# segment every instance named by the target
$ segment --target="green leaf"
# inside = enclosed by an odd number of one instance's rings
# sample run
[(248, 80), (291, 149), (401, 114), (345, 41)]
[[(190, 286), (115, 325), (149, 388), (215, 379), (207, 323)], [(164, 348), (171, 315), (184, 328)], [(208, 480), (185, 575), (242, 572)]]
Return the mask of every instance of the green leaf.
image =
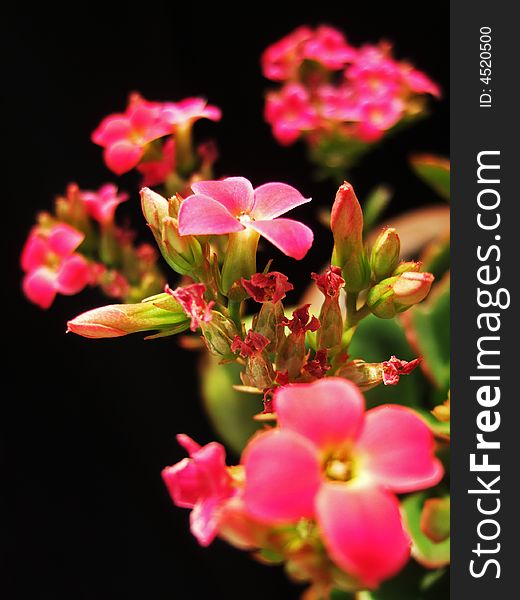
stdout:
[(365, 234), (370, 231), (376, 224), (392, 198), (392, 191), (387, 185), (379, 185), (371, 190), (363, 203), (363, 216), (364, 224), (363, 228)]
[[(360, 323), (349, 348), (349, 354), (351, 359), (361, 358), (367, 362), (382, 362), (395, 355), (404, 360), (409, 360), (416, 358), (405, 337), (403, 328), (396, 319), (379, 319), (371, 314)], [(424, 381), (418, 368), (412, 374), (402, 377), (396, 386), (387, 386), (381, 385), (364, 393), (369, 407), (375, 406), (386, 403), (395, 403), (410, 406), (418, 406), (422, 404), (421, 399), (424, 393)]]
[(412, 556), (420, 563), (428, 568), (440, 568), (450, 563), (450, 537), (439, 543), (433, 542), (429, 537), (425, 535), (421, 529), (421, 520), (426, 493), (422, 492), (408, 496), (401, 505), (403, 516), (407, 530), (412, 539)]
[(395, 577), (385, 582), (376, 590), (359, 592), (356, 597), (357, 600), (436, 600), (449, 597), (449, 579), (445, 578), (436, 582), (429, 587), (425, 588), (423, 583), (425, 575), (425, 569), (413, 561), (410, 561), (406, 567)]
[(220, 438), (233, 450), (240, 454), (247, 441), (258, 429), (262, 428), (262, 424), (253, 420), (253, 416), (262, 410), (261, 396), (242, 392), (235, 390), (232, 385), (241, 385), (240, 374), (242, 367), (236, 363), (219, 364), (217, 360), (211, 357), (202, 370), (201, 376), (202, 384), (202, 392), (205, 408), (210, 419)]
[(417, 155), (410, 159), (411, 165), (417, 175), (431, 187), (441, 196), (446, 200), (450, 200), (450, 164), (448, 160), (439, 156), (429, 155)]
[(450, 382), (450, 294), (449, 279), (445, 280), (437, 284), (427, 300), (402, 314), (401, 318), (407, 331), (409, 338), (413, 340), (413, 344), (419, 354), (423, 356), (424, 361), (423, 366), (434, 383), (442, 392), (445, 398), (448, 391)]

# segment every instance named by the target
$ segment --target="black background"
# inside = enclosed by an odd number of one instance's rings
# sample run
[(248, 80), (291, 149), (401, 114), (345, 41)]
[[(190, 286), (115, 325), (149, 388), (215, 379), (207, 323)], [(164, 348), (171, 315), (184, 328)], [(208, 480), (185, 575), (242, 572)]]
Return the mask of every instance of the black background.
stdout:
[[(9, 533), (5, 546), (16, 589), (9, 598), (25, 598), (36, 585), (35, 599), (66, 599), (274, 598), (298, 598), (301, 590), (287, 582), (282, 570), (258, 565), (246, 555), (217, 540), (209, 549), (201, 549), (188, 531), (188, 511), (173, 507), (161, 482), (159, 470), (183, 457), (173, 434), (185, 431), (204, 444), (215, 437), (200, 405), (194, 356), (181, 351), (172, 338), (144, 343), (139, 337), (95, 342), (64, 334), (66, 319), (106, 301), (94, 289), (72, 298), (59, 297), (46, 314), (26, 301), (20, 293), (19, 254), (36, 211), (51, 208), (53, 198), (72, 180), (89, 190), (115, 178), (102, 163), (101, 151), (88, 137), (103, 116), (124, 109), (128, 92), (136, 89), (151, 100), (178, 100), (189, 95), (203, 95), (224, 110), (221, 124), (199, 123), (199, 137), (215, 137), (222, 152), (216, 174), (244, 175), (257, 184), (279, 180), (291, 183), (322, 206), (330, 205), (335, 185), (314, 180), (302, 146), (279, 148), (262, 118), (262, 93), (269, 84), (261, 75), (258, 57), (264, 48), (298, 25), (328, 23), (343, 29), (354, 46), (384, 38), (394, 41), (397, 57), (410, 60), (448, 90), (449, 31), (448, 3), (327, 3), (311, 10), (274, 3), (238, 9), (155, 2), (135, 10), (121, 8), (117, 13), (75, 5), (59, 11), (19, 12), (4, 19), (4, 87), (9, 105), (2, 111), (8, 161), (4, 162), (4, 183), (2, 242), (8, 246), (3, 254), (8, 281), (3, 324), (3, 346), (7, 352), (2, 419), (7, 442), (8, 506), (5, 512)], [(375, 184), (386, 181), (396, 190), (390, 213), (436, 201), (434, 195), (410, 172), (406, 158), (415, 151), (449, 154), (448, 102), (434, 102), (431, 116), (382, 144), (351, 176), (360, 198)], [(331, 247), (327, 231), (314, 223), (315, 204), (293, 214), (314, 227), (319, 243), (299, 265), (276, 254), (275, 266), (301, 286), (326, 259)], [(135, 191), (124, 209), (147, 239)], [(136, 190), (137, 179), (131, 174), (120, 179), (122, 189)]]

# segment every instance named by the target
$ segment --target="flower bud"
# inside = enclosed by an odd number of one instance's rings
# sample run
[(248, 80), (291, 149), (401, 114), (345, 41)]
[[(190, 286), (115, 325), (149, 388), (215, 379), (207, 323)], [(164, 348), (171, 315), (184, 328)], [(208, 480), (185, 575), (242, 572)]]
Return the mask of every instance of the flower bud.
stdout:
[(398, 276), (395, 276), (385, 279), (371, 289), (368, 294), (367, 299), (367, 304), (373, 314), (381, 318), (391, 318), (397, 314), (406, 310), (412, 306), (422, 301), (428, 294), (435, 277), (430, 273), (425, 273), (408, 271)]
[(202, 250), (199, 242), (195, 236), (180, 236), (176, 216), (178, 210), (179, 198), (174, 197), (169, 201), (148, 188), (142, 188), (141, 193), (141, 200), (143, 213), (153, 233), (162, 255), (171, 268), (180, 274), (192, 274), (202, 263), (203, 259)]
[(400, 275), (406, 272), (419, 272), (421, 268), (422, 263), (417, 261), (401, 261), (397, 266), (393, 272), (392, 276)]
[(370, 280), (370, 270), (363, 243), (363, 217), (361, 207), (351, 185), (345, 182), (338, 190), (331, 212), (331, 227), (334, 239), (333, 263), (341, 268), (346, 282), (345, 289), (349, 292), (358, 292), (368, 287)]
[(223, 359), (229, 359), (233, 358), (233, 352), (231, 348), (233, 342), (238, 333), (234, 323), (220, 312), (212, 310), (210, 321), (201, 321), (200, 324), (205, 343), (210, 353)]
[(397, 312), (394, 302), (393, 284), (397, 281), (398, 277), (392, 277), (382, 281), (371, 288), (367, 297), (367, 305), (370, 309), (372, 313), (380, 318), (391, 318), (395, 316)]
[(428, 294), (435, 277), (431, 273), (415, 272), (406, 272), (399, 276), (393, 287), (396, 304), (403, 307), (409, 307), (422, 301)]
[(133, 333), (144, 331), (154, 331), (176, 333), (186, 330), (189, 326), (190, 322), (180, 305), (169, 294), (162, 294), (137, 304), (122, 304), (110, 305), (94, 309), (86, 312), (68, 322), (68, 332), (72, 332), (87, 338), (105, 338), (118, 337)]
[(391, 276), (398, 264), (400, 253), (400, 240), (394, 228), (385, 228), (379, 235), (376, 240), (372, 249), (370, 259), (371, 268), (376, 281), (380, 281), (385, 278)]

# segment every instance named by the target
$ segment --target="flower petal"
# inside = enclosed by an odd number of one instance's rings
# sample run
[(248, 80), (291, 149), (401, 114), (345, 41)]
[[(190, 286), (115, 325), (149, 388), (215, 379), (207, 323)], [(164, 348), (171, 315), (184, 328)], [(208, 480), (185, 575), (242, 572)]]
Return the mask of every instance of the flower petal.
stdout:
[(213, 541), (217, 534), (219, 522), (218, 517), (219, 502), (212, 497), (199, 501), (194, 507), (190, 515), (190, 530), (201, 546), (207, 546)]
[(141, 147), (129, 141), (122, 140), (107, 146), (104, 153), (104, 157), (107, 167), (118, 175), (122, 174), (129, 171), (137, 165), (142, 157), (144, 152)]
[(89, 266), (85, 258), (77, 253), (64, 260), (58, 272), (56, 282), (56, 289), (61, 293), (67, 295), (73, 295), (81, 291), (90, 281), (90, 273)]
[(396, 497), (374, 486), (353, 483), (347, 484), (327, 481), (321, 488), (318, 494), (316, 503), (317, 519), (323, 535), (324, 542), (333, 561), (348, 573), (359, 579), (362, 585), (371, 588), (377, 587), (380, 582), (396, 574), (406, 563), (410, 555), (410, 541), (403, 528), (399, 510), (399, 504)]
[(197, 182), (191, 185), (193, 191), (197, 194), (208, 196), (226, 207), (231, 214), (236, 217), (243, 213), (249, 214), (253, 206), (254, 200), (254, 192), (251, 182), (245, 178), (241, 177), (230, 177), (223, 180), (206, 181)]
[(48, 237), (48, 245), (50, 250), (61, 257), (66, 257), (71, 255), (84, 239), (84, 234), (64, 223), (61, 223), (54, 226)]
[(224, 234), (243, 230), (244, 226), (229, 212), (225, 206), (216, 200), (205, 195), (195, 194), (185, 199), (180, 206), (179, 215), (179, 231), (180, 235), (187, 235)]
[(21, 266), (24, 271), (32, 271), (45, 264), (47, 256), (49, 250), (47, 242), (36, 231), (32, 231), (27, 240), (22, 251), (21, 260)]
[(246, 476), (244, 499), (247, 508), (251, 515), (260, 520), (275, 523), (295, 521), (301, 518), (312, 518), (314, 514), (314, 499), (322, 480), (318, 458), (314, 447), (303, 437), (290, 431), (272, 430), (252, 439), (245, 450), (242, 459), (245, 468)]
[(302, 223), (288, 219), (282, 218), (270, 221), (255, 221), (247, 222), (247, 226), (252, 228), (263, 236), (286, 255), (299, 260), (303, 258), (311, 246), (314, 238), (312, 230)]
[(285, 213), (302, 204), (310, 202), (312, 198), (304, 198), (299, 191), (289, 185), (282, 183), (273, 182), (262, 185), (254, 190), (254, 205), (252, 209), (252, 216), (258, 220), (268, 220), (273, 219)]
[(57, 293), (56, 286), (56, 273), (45, 267), (41, 267), (27, 274), (23, 280), (23, 290), (28, 299), (42, 308), (45, 309), (50, 307)]
[(162, 477), (165, 484), (175, 505), (184, 508), (193, 508), (200, 498), (208, 496), (209, 489), (203, 475), (198, 467), (191, 459), (185, 458), (174, 465), (164, 468), (162, 472)]
[(443, 474), (443, 468), (439, 460), (434, 455), (434, 438), (427, 425), (414, 413), (408, 408), (396, 405), (375, 407), (366, 413), (364, 426), (355, 449), (359, 462), (359, 469), (366, 473), (379, 484), (397, 493), (405, 493), (430, 487), (439, 482)]
[(314, 443), (319, 449), (325, 449), (343, 444), (356, 437), (362, 424), (364, 405), (364, 399), (358, 388), (351, 382), (344, 379), (331, 377), (307, 384), (293, 384), (278, 388), (274, 396), (274, 406), (280, 427), (285, 430), (289, 429), (298, 433)]

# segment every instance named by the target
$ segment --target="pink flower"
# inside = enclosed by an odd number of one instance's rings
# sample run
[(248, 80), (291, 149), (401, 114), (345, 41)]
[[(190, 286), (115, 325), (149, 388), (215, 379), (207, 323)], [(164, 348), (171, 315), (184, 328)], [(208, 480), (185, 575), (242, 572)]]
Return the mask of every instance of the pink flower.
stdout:
[(402, 72), (399, 64), (392, 59), (388, 57), (388, 50), (375, 46), (367, 45), (360, 49), (355, 61), (346, 69), (345, 74), (351, 86), (361, 98), (372, 99), (383, 97), (394, 96), (400, 93), (402, 85)]
[(26, 272), (23, 282), (23, 291), (30, 300), (42, 308), (49, 308), (57, 293), (72, 295), (82, 290), (90, 282), (90, 271), (89, 266), (85, 258), (74, 251), (84, 239), (84, 234), (63, 223), (57, 223), (47, 230), (41, 227), (35, 227), (31, 232), (22, 251), (21, 262), (22, 269)]
[(80, 191), (81, 198), (90, 216), (100, 223), (105, 225), (113, 222), (116, 208), (119, 204), (127, 200), (129, 196), (126, 192), (118, 194), (118, 189), (116, 185), (112, 184), (105, 184), (99, 188), (98, 192), (90, 191)]
[(360, 581), (361, 585), (372, 588), (401, 569), (410, 556), (410, 541), (402, 525), (396, 493), (404, 493), (427, 488), (439, 482), (443, 473), (442, 464), (433, 456), (434, 439), (426, 424), (409, 409), (395, 405), (380, 406), (364, 413), (364, 399), (358, 388), (350, 381), (330, 377), (308, 384), (294, 384), (278, 389), (274, 395), (274, 406), (279, 424), (278, 428), (259, 434), (250, 441), (242, 457), (246, 475), (244, 498), (246, 506), (253, 517), (270, 524), (294, 523), (302, 519), (316, 519), (329, 554), (336, 564)]
[(161, 158), (157, 160), (143, 161), (138, 164), (136, 168), (143, 176), (141, 185), (147, 187), (162, 184), (165, 180), (175, 169), (175, 141), (173, 137), (169, 137), (163, 145), (161, 153)]
[(277, 217), (302, 204), (311, 201), (302, 196), (294, 187), (281, 183), (268, 183), (254, 189), (249, 181), (242, 177), (232, 177), (219, 181), (203, 181), (192, 184), (192, 189), (195, 193), (184, 200), (179, 209), (179, 235), (191, 235), (224, 234), (241, 231), (247, 228), (251, 229), (263, 236), (285, 254), (297, 259), (302, 259), (312, 244), (313, 234), (309, 228), (301, 223), (289, 219)]
[(191, 319), (190, 329), (193, 331), (200, 327), (201, 323), (209, 323), (212, 319), (212, 314), (211, 310), (215, 303), (214, 301), (207, 302), (204, 298), (204, 294), (206, 291), (206, 286), (201, 283), (197, 283), (178, 288), (171, 290), (167, 285), (165, 291), (173, 296), (182, 307), (185, 312)]
[(190, 125), (199, 119), (204, 118), (214, 121), (219, 121), (222, 115), (221, 110), (216, 106), (207, 104), (207, 102), (204, 98), (196, 97), (191, 97), (175, 103), (164, 103), (162, 111), (164, 118), (170, 123), (177, 126), (185, 124)]
[(415, 359), (411, 361), (400, 360), (395, 356), (391, 356), (390, 360), (382, 362), (383, 372), (383, 385), (396, 385), (399, 381), (401, 375), (408, 375), (419, 365), (422, 359), (421, 357)]
[(306, 59), (312, 60), (320, 63), (329, 69), (335, 70), (343, 68), (346, 64), (354, 59), (357, 53), (355, 49), (348, 45), (344, 35), (340, 31), (328, 26), (319, 26), (314, 33), (311, 38), (304, 42), (302, 52), (302, 56)]
[(254, 300), (260, 303), (271, 302), (275, 303), (285, 298), (287, 292), (293, 290), (294, 286), (289, 282), (287, 276), (279, 272), (274, 271), (266, 273), (254, 273), (249, 280), (242, 278), (241, 282), (243, 287)]
[(345, 85), (338, 86), (330, 85), (323, 85), (317, 88), (317, 107), (322, 118), (340, 122), (351, 121), (358, 121), (360, 112), (359, 107), (360, 103), (358, 98), (351, 86)]
[(403, 101), (395, 97), (384, 98), (367, 101), (360, 105), (360, 121), (357, 125), (355, 131), (356, 135), (362, 140), (368, 142), (375, 141), (381, 138), (384, 134), (384, 132), (392, 127), (399, 121), (402, 116), (404, 108)]
[(125, 113), (118, 113), (110, 115), (104, 119), (92, 134), (92, 141), (105, 148), (104, 157), (107, 166), (114, 172), (119, 175), (124, 173), (136, 166), (144, 155), (144, 147), (149, 143), (172, 132), (173, 127), (171, 122), (164, 117), (163, 106), (159, 103), (146, 101), (137, 94), (132, 94)]
[(318, 113), (311, 103), (307, 90), (300, 84), (292, 83), (283, 87), (280, 92), (271, 92), (266, 95), (265, 119), (272, 127), (274, 136), (281, 144), (288, 145), (294, 143), (303, 132), (312, 130), (317, 127), (320, 121)]
[(267, 48), (262, 55), (261, 60), (262, 70), (265, 77), (275, 81), (282, 81), (290, 78), (294, 76), (303, 59), (302, 52), (302, 44), (312, 36), (312, 31), (309, 27), (301, 26), (288, 35), (278, 41)]
[(210, 544), (218, 533), (219, 521), (219, 510), (223, 503), (234, 494), (235, 490), (232, 486), (232, 481), (225, 464), (225, 449), (221, 444), (213, 442), (202, 447), (186, 435), (181, 434), (176, 437), (178, 441), (189, 454), (190, 458), (186, 458), (174, 465), (166, 468), (162, 472), (162, 476), (174, 503), (180, 507), (192, 509), (190, 516), (190, 527), (191, 531), (201, 545), (206, 546)]

